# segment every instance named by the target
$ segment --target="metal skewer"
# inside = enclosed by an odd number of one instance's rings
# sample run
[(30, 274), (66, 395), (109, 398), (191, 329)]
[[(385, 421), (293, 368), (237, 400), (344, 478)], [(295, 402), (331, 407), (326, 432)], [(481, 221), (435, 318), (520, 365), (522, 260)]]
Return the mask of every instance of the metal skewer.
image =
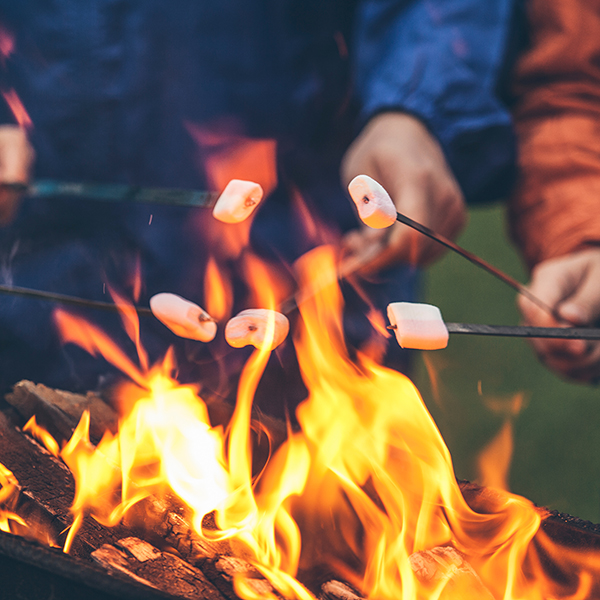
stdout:
[(449, 333), (458, 334), (467, 334), (478, 335), (531, 338), (549, 338), (572, 339), (600, 340), (600, 328), (548, 327), (514, 326), (492, 325), (460, 323), (445, 323)]
[[(27, 288), (15, 286), (0, 285), (0, 293), (40, 299), (78, 306), (88, 308), (118, 312), (121, 307), (117, 304), (108, 302), (89, 300), (63, 294), (43, 291)], [(137, 313), (141, 315), (152, 315), (150, 308), (134, 306)]]
[(444, 236), (435, 232), (427, 227), (398, 212), (395, 220), (410, 227), (432, 239), (458, 254), (472, 263), (486, 271), (505, 283), (524, 296), (543, 310), (551, 315), (559, 322), (566, 322), (555, 310), (529, 291), (523, 284), (518, 281), (474, 254), (463, 248)]
[(131, 202), (207, 208), (214, 206), (219, 194), (211, 191), (170, 188), (151, 188), (121, 184), (86, 183), (51, 180), (39, 180), (28, 184), (16, 182), (12, 183), (0, 182), (0, 188), (22, 194), (32, 198), (39, 198), (60, 196), (75, 197), (84, 197), (88, 199), (112, 202)]
[[(600, 328), (550, 327), (516, 326), (493, 325), (462, 323), (454, 323), (444, 323), (449, 333), (491, 336), (528, 338), (583, 339), (590, 340), (600, 340)], [(392, 330), (396, 330), (398, 325), (388, 325), (387, 329)]]

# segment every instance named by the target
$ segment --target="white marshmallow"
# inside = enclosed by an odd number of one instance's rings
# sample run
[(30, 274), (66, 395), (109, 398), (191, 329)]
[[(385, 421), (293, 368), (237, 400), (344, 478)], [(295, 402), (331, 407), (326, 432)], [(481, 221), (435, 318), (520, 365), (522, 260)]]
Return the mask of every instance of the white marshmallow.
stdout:
[(388, 304), (387, 313), (390, 324), (394, 327), (397, 340), (400, 346), (404, 348), (427, 350), (442, 349), (448, 345), (449, 333), (443, 320), (439, 308), (434, 305), (403, 302), (397, 302)]
[(380, 229), (390, 227), (396, 220), (396, 216), (397, 212), (392, 200), (387, 192), (377, 181), (366, 175), (358, 175), (352, 180), (348, 186), (349, 193), (357, 207), (360, 219), (371, 228)]
[(227, 185), (219, 197), (213, 209), (213, 216), (220, 221), (227, 223), (238, 223), (244, 221), (251, 214), (262, 199), (263, 195), (263, 188), (258, 184), (253, 182), (233, 179)]
[(174, 333), (181, 337), (206, 342), (213, 341), (217, 331), (217, 325), (210, 315), (199, 306), (177, 295), (169, 293), (159, 293), (152, 297), (149, 302), (153, 315)]
[(273, 340), (269, 350), (273, 349), (280, 345), (285, 339), (289, 331), (289, 322), (286, 316), (278, 312), (267, 309), (250, 309), (242, 311), (228, 321), (225, 330), (225, 338), (230, 345), (236, 348), (244, 347), (248, 345), (252, 345), (260, 349), (264, 343), (269, 318), (274, 318), (274, 329)]

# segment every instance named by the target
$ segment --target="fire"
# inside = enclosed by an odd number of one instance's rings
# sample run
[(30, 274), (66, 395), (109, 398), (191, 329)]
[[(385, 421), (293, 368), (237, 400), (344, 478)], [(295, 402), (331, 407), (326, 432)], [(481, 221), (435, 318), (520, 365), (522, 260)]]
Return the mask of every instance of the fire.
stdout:
[(12, 89), (6, 91), (2, 91), (2, 95), (12, 112), (19, 126), (29, 130), (34, 125), (28, 113), (16, 92)]
[(8, 504), (13, 501), (18, 494), (18, 483), (12, 472), (0, 463), (0, 531), (11, 533), (11, 522), (26, 526), (25, 521), (18, 515), (11, 511), (4, 508)]
[(221, 271), (218, 267), (215, 258), (211, 257), (207, 264), (204, 281), (204, 287), (206, 299), (206, 310), (215, 320), (220, 321), (227, 317), (231, 314), (232, 296), (231, 283), (228, 279), (224, 277)]
[[(214, 539), (229, 538), (284, 597), (307, 600), (314, 596), (298, 581), (316, 568), (334, 572), (373, 599), (469, 598), (528, 599), (585, 597), (600, 569), (599, 557), (554, 545), (540, 530), (542, 515), (526, 498), (490, 489), (468, 504), (457, 484), (449, 451), (415, 387), (406, 376), (385, 368), (364, 353), (352, 362), (345, 347), (342, 323), (343, 300), (337, 283), (335, 255), (327, 245), (307, 253), (295, 266), (295, 275), (303, 294), (293, 341), (309, 396), (297, 411), (300, 431), (289, 429), (287, 439), (272, 455), (260, 473), (252, 473), (251, 409), (254, 395), (269, 358), (268, 343), (253, 352), (241, 374), (234, 413), (227, 428), (211, 424), (206, 406), (194, 387), (179, 385), (171, 376), (175, 368), (170, 352), (162, 364), (150, 368), (141, 352), (138, 367), (97, 328), (59, 309), (55, 318), (65, 340), (74, 342), (118, 365), (136, 385), (135, 402), (124, 401), (117, 435), (107, 432), (96, 447), (88, 438), (89, 415), (84, 415), (69, 442), (59, 452), (76, 480), (76, 493), (72, 508), (74, 521), (65, 546), (67, 552), (79, 525), (88, 514), (107, 526), (117, 523), (133, 505), (148, 497), (174, 492), (190, 510), (192, 525), (201, 536)], [(254, 277), (253, 297), (263, 308), (275, 308), (281, 296), (268, 265), (251, 256), (245, 264)], [(562, 588), (545, 574), (544, 557), (567, 559), (577, 579)], [(260, 597), (248, 581), (235, 579), (236, 594), (248, 600)], [(139, 344), (139, 330), (128, 320), (132, 315), (125, 309), (124, 323), (134, 343)], [(523, 399), (510, 403), (510, 417), (520, 408)], [(267, 337), (274, 335), (273, 320), (267, 325)], [(206, 515), (212, 515), (214, 526), (206, 526)], [(132, 383), (123, 387), (123, 393), (132, 391)], [(8, 475), (4, 486), (13, 485)]]

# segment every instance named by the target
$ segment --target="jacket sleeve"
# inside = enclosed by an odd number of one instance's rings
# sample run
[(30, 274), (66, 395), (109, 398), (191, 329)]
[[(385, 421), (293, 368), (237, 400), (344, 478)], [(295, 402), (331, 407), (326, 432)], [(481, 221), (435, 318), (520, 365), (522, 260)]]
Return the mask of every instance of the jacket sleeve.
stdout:
[(365, 0), (359, 4), (355, 29), (355, 83), (363, 123), (379, 112), (397, 110), (411, 113), (423, 120), (440, 142), (468, 201), (495, 200), (506, 194), (513, 180), (515, 157), (514, 135), (508, 110), (498, 98), (497, 89), (505, 71), (515, 20), (514, 0)]
[(527, 264), (531, 267), (544, 260), (564, 255), (600, 243), (600, 11), (595, 3), (582, 0), (561, 3), (531, 0), (529, 5), (531, 38), (529, 47), (518, 61), (515, 76), (515, 93), (517, 100), (514, 113), (518, 139), (520, 175), (510, 208), (510, 226), (513, 237), (522, 250)]

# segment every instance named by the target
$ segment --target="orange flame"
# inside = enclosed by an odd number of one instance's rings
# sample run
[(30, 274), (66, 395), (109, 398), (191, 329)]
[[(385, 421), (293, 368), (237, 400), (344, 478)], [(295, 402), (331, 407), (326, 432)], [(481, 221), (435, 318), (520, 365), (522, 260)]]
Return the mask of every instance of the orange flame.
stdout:
[(11, 522), (17, 523), (26, 527), (26, 524), (20, 516), (8, 510), (1, 508), (4, 505), (15, 498), (18, 493), (18, 483), (12, 472), (0, 463), (0, 530), (11, 534)]
[(204, 285), (206, 302), (205, 303), (207, 312), (217, 321), (227, 318), (231, 314), (232, 298), (232, 291), (230, 281), (224, 278), (218, 267), (215, 259), (211, 257), (208, 262), (205, 274)]
[(61, 309), (56, 309), (54, 313), (54, 319), (64, 343), (74, 343), (79, 345), (92, 355), (97, 356), (101, 355), (109, 362), (116, 366), (142, 387), (146, 387), (146, 381), (141, 372), (118, 346), (100, 330), (92, 324)]
[(42, 427), (37, 424), (36, 419), (34, 414), (27, 422), (23, 428), (23, 432), (30, 432), (33, 437), (42, 443), (53, 456), (58, 457), (60, 449), (58, 444), (54, 438)]
[(13, 114), (15, 119), (19, 125), (25, 129), (32, 129), (33, 123), (29, 115), (16, 92), (12, 89), (6, 91), (2, 91), (2, 95), (7, 103)]
[[(137, 501), (170, 489), (191, 509), (193, 527), (204, 537), (234, 537), (282, 597), (307, 600), (313, 596), (295, 577), (318, 566), (341, 575), (369, 598), (410, 600), (457, 597), (475, 598), (479, 592), (464, 588), (470, 577), (492, 597), (503, 600), (586, 597), (600, 571), (600, 556), (557, 546), (539, 529), (543, 515), (525, 498), (488, 489), (478, 511), (467, 504), (456, 482), (450, 455), (419, 394), (407, 377), (380, 365), (362, 353), (353, 363), (346, 350), (342, 322), (343, 299), (337, 282), (334, 250), (323, 246), (302, 257), (294, 266), (300, 289), (311, 291), (303, 297), (294, 343), (309, 398), (296, 410), (301, 431), (291, 431), (258, 476), (253, 477), (250, 420), (253, 398), (269, 358), (269, 341), (252, 353), (241, 374), (234, 413), (226, 431), (209, 423), (207, 407), (192, 387), (180, 386), (170, 378), (171, 362), (141, 372), (101, 331), (59, 310), (56, 319), (65, 337), (117, 364), (140, 386), (135, 404), (121, 417), (117, 435), (106, 434), (96, 448), (90, 444), (88, 434), (89, 417), (86, 413), (60, 455), (75, 475), (76, 493), (72, 509), (74, 521), (64, 550), (68, 550), (79, 525), (88, 513), (104, 524), (115, 524)], [(449, 563), (433, 591), (413, 573), (410, 559), (415, 553), (442, 547), (454, 547), (468, 566), (468, 577), (457, 580), (456, 569)], [(278, 294), (269, 265), (251, 256), (246, 262), (262, 307), (276, 307)], [(544, 572), (548, 560), (566, 560), (572, 567), (573, 580), (561, 586)], [(246, 600), (261, 597), (248, 581), (236, 578), (235, 591)], [(213, 512), (217, 530), (203, 529), (204, 516)], [(509, 403), (508, 414), (515, 415), (523, 400)], [(273, 318), (267, 323), (267, 338), (275, 333)]]
[(0, 54), (2, 58), (3, 62), (13, 53), (15, 45), (15, 39), (13, 34), (6, 29), (0, 24)]

